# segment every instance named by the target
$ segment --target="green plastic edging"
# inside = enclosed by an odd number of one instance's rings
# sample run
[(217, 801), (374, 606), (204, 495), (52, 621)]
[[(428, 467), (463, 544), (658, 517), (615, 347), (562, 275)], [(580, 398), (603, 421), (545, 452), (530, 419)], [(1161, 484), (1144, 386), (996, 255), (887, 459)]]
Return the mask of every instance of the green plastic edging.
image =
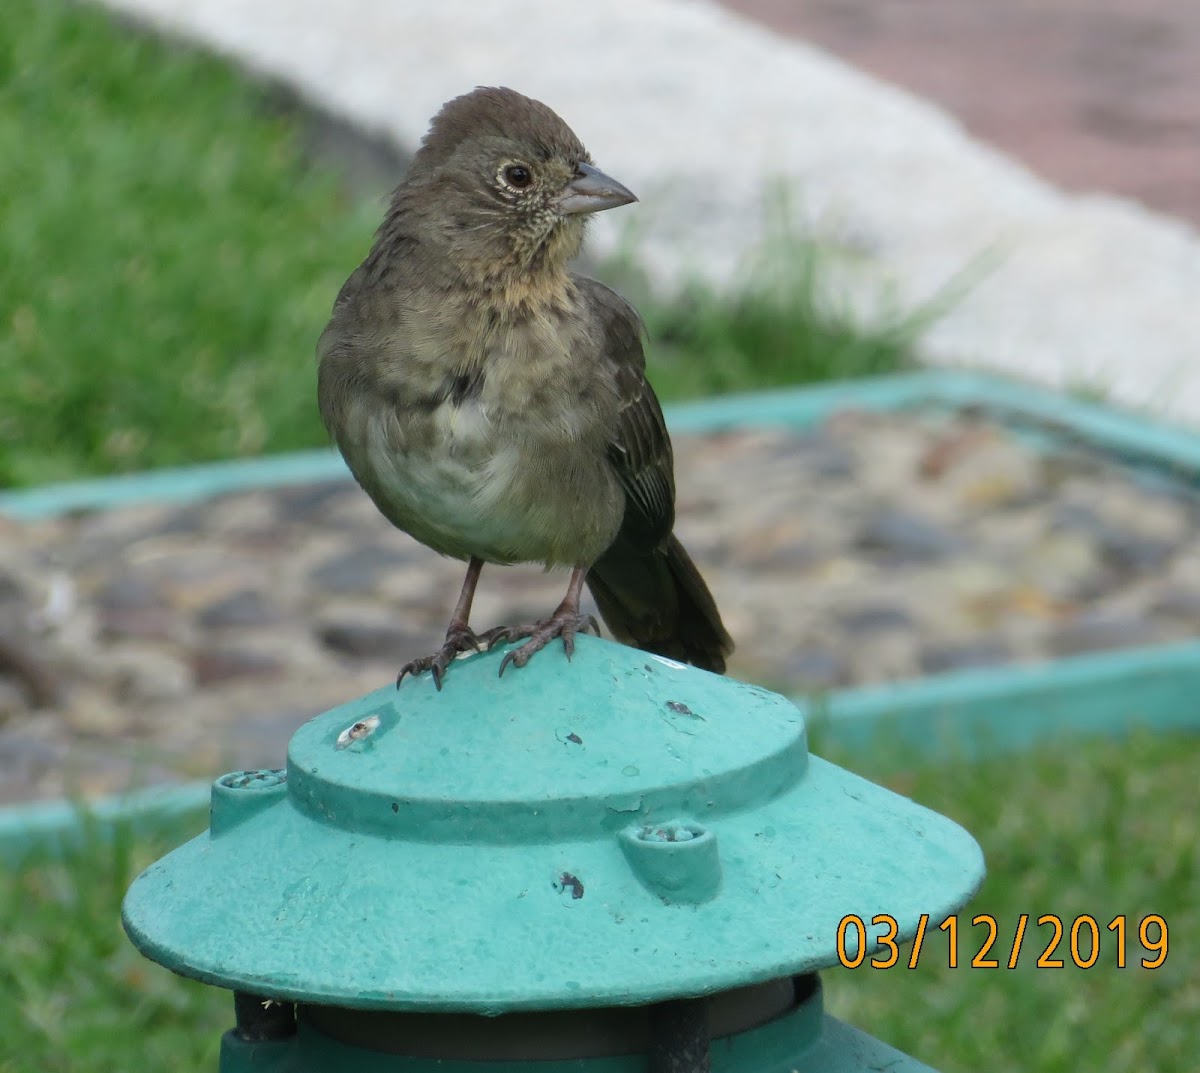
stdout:
[(810, 718), (817, 740), (848, 748), (864, 748), (883, 739), (900, 755), (928, 755), (931, 750), (949, 755), (968, 756), (1027, 749), (1050, 740), (1087, 735), (1122, 736), (1138, 729), (1166, 732), (1200, 731), (1200, 641), (1124, 649), (1029, 665), (1017, 665), (968, 671), (832, 693)]
[[(1200, 641), (1079, 656), (1032, 666), (1010, 665), (831, 693), (818, 704), (795, 698), (809, 712), (818, 742), (858, 749), (882, 738), (925, 755), (957, 756), (1028, 748), (1047, 740), (1076, 734), (1119, 735), (1141, 728), (1161, 732), (1200, 730), (1200, 645)], [(976, 406), (998, 417), (1092, 443), (1132, 460), (1169, 470), (1174, 476), (1200, 477), (1200, 433), (1021, 383), (972, 372), (930, 370), (900, 375), (677, 404), (666, 409), (669, 427), (675, 433), (700, 433), (740, 426), (810, 427), (842, 409), (892, 410), (920, 406)], [(349, 478), (340, 457), (328, 449), (267, 458), (235, 461), (0, 493), (0, 515), (28, 519), (149, 502), (189, 502), (232, 491)], [(105, 838), (122, 828), (200, 810), (208, 800), (209, 782), (94, 801), (84, 809), (67, 803), (41, 803), (0, 809), (0, 859), (43, 845), (63, 845), (84, 828)]]
[(182, 503), (255, 488), (275, 487), (349, 478), (349, 474), (340, 456), (331, 450), (323, 449), (262, 458), (246, 459), (158, 470), (142, 473), (53, 484), (30, 489), (0, 493), (0, 515), (22, 520), (32, 520), (81, 511), (105, 510), (145, 503)]
[(44, 801), (0, 808), (0, 862), (11, 867), (29, 856), (68, 852), (91, 844), (111, 842), (126, 833), (140, 837), (170, 832), (195, 820), (198, 831), (206, 822), (211, 783), (205, 781), (156, 787), (84, 801)]

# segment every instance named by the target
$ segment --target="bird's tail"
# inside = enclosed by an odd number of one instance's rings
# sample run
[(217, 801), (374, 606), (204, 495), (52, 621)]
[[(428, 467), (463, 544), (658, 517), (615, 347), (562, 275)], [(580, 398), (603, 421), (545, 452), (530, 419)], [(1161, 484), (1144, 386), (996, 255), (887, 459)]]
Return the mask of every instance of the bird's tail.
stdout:
[(735, 645), (721, 622), (720, 615), (709, 589), (682, 544), (672, 534), (664, 546), (645, 553), (619, 538), (591, 568), (586, 579), (602, 617), (616, 639), (624, 643), (721, 674)]

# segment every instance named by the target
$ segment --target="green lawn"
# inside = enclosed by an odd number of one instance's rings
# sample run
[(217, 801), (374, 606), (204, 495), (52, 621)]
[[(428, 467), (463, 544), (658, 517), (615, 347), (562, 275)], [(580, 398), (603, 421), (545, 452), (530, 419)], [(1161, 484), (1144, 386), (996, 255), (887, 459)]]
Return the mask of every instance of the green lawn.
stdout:
[[(60, 0), (8, 0), (0, 27), (0, 400), (0, 486), (309, 447), (327, 442), (315, 411), (314, 346), (340, 284), (365, 253), (383, 205), (356, 192), (362, 185), (305, 157), (302, 125), (294, 114), (281, 115), (269, 89), (249, 83), (222, 61), (118, 27), (100, 12)], [(697, 289), (670, 306), (642, 305), (649, 324), (664, 342), (653, 350), (654, 375), (666, 397), (885, 371), (903, 363), (918, 320), (901, 316), (868, 329), (843, 312), (814, 308), (822, 258), (801, 241), (748, 268), (746, 293), (721, 302)]]
[[(1191, 1073), (1200, 1050), (1200, 975), (1196, 971), (1196, 897), (1200, 855), (1194, 799), (1200, 739), (1159, 736), (1043, 748), (1036, 756), (965, 765), (903, 765), (879, 753), (833, 758), (955, 819), (971, 830), (985, 849), (990, 877), (964, 915), (959, 968), (948, 970), (944, 935), (930, 932), (916, 970), (832, 969), (824, 973), (830, 1011), (948, 1073), (1000, 1070), (1046, 1073), (1104, 1069), (1105, 1073)], [(65, 863), (34, 865), (0, 879), (0, 933), (7, 937), (0, 959), (0, 1073), (125, 1073), (129, 1069), (213, 1070), (220, 1033), (232, 1022), (231, 999), (222, 992), (185, 982), (142, 960), (119, 930), (118, 913), (123, 892), (138, 870), (167, 847), (121, 840), (116, 846), (75, 855)], [(1170, 950), (1163, 968), (1146, 972), (1132, 931), (1125, 969), (1120, 969), (1108, 934), (1094, 968), (1038, 969), (1032, 934), (1016, 971), (967, 967), (979, 945), (966, 926), (974, 913), (992, 913), (1002, 928), (1014, 926), (1019, 914), (1093, 915), (1104, 925), (1116, 915), (1162, 914), (1170, 928)]]
[(0, 227), (0, 485), (303, 447), (321, 441), (313, 400), (313, 345), (337, 288), (367, 243), (375, 221), (343, 196), (335, 180), (306, 166), (289, 122), (267, 115), (264, 92), (248, 84), (222, 62), (125, 31), (97, 11), (60, 0), (7, 0), (0, 37), (0, 187), (4, 201)]
[[(930, 930), (916, 968), (831, 970), (825, 975), (831, 1011), (948, 1073), (989, 1070), (1058, 1073), (1103, 1069), (1106, 1073), (1186, 1073), (1196, 1068), (1200, 1047), (1200, 977), (1195, 959), (1200, 932), (1200, 816), (1195, 807), (1200, 738), (1142, 735), (1125, 742), (1103, 741), (1040, 747), (1033, 753), (980, 763), (902, 766), (884, 752), (829, 757), (952, 818), (970, 830), (983, 847), (989, 871), (984, 887), (960, 917), (959, 967), (948, 969), (946, 934)], [(1035, 929), (1036, 917), (1052, 913), (1069, 923), (1085, 913), (1096, 918), (1102, 933), (1100, 958), (1089, 970), (1073, 966), (1065, 936), (1057, 955), (1067, 962), (1062, 969), (1035, 967), (1050, 937), (1051, 926)], [(1103, 929), (1121, 914), (1134, 921), (1155, 913), (1167, 920), (1169, 945), (1166, 963), (1154, 972), (1142, 969), (1136, 926), (1127, 935), (1127, 968), (1118, 968), (1114, 934)], [(984, 928), (970, 929), (971, 916), (991, 913), (1000, 930), (992, 955), (1006, 964), (1018, 918), (1024, 912), (1032, 917), (1016, 970), (969, 967), (984, 938)]]
[[(216, 1071), (218, 1039), (231, 1020), (231, 999), (227, 994), (178, 978), (143, 959), (125, 937), (118, 918), (125, 889), (139, 872), (170, 845), (139, 843), (122, 836), (115, 843), (72, 855), (59, 863), (30, 864), (0, 878), (0, 933), (5, 937), (0, 958), (0, 1073), (126, 1073), (133, 1070)], [(206, 825), (203, 820), (172, 840), (178, 842)]]

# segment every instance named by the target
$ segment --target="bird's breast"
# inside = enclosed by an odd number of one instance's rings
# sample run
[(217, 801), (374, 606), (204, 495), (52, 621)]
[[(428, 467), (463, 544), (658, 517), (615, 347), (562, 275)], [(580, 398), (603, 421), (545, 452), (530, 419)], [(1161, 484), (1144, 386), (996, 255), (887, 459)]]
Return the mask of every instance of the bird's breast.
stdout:
[(373, 390), (352, 395), (335, 416), (338, 444), (361, 483), (391, 522), (441, 553), (499, 562), (529, 561), (568, 566), (593, 561), (612, 543), (624, 515), (624, 496), (606, 455), (619, 405), (615, 381), (605, 365), (586, 358), (578, 320), (548, 307), (521, 319), (487, 316), (475, 310), (408, 309), (405, 332), (389, 341), (389, 359), (372, 365)]
[(624, 513), (624, 500), (603, 453), (596, 445), (516, 436), (510, 422), (498, 421), (483, 400), (445, 401), (428, 416), (401, 428), (387, 415), (374, 422), (360, 453), (360, 481), (393, 524), (443, 554), (500, 563), (530, 561), (554, 566), (591, 562), (611, 544)]
[(448, 399), (435, 408), (430, 418), (433, 426), (432, 442), (441, 444), (449, 454), (462, 457), (466, 461), (483, 459), (489, 454), (498, 433), (485, 405), (478, 398), (459, 402)]

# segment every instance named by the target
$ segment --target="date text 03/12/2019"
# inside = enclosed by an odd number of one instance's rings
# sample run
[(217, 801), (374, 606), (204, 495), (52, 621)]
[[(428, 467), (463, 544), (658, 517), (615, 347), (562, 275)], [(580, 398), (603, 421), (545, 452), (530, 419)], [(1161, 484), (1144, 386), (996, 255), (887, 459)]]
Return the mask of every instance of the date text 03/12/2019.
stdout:
[[(1135, 920), (1122, 913), (1105, 922), (1085, 913), (1069, 920), (1054, 914), (1044, 914), (1035, 918), (1036, 934), (1029, 935), (1031, 914), (1020, 914), (1011, 929), (1004, 929), (991, 913), (972, 916), (969, 928), (961, 925), (957, 914), (949, 915), (931, 929), (946, 936), (935, 948), (945, 951), (947, 967), (953, 969), (960, 966), (960, 935), (970, 935), (970, 960), (962, 963), (972, 968), (1016, 968), (1023, 949), (1038, 950), (1036, 968), (1061, 969), (1070, 964), (1081, 969), (1090, 969), (1105, 960), (1123, 970), (1132, 962), (1147, 970), (1159, 969), (1168, 957), (1169, 931), (1165, 917), (1153, 913)], [(908, 957), (902, 957), (897, 940), (899, 929), (897, 919), (889, 914), (875, 914), (868, 923), (853, 913), (842, 918), (837, 929), (837, 956), (842, 967), (855, 968), (866, 965), (879, 970), (903, 965), (914, 970), (922, 956), (928, 957), (932, 949), (929, 914), (921, 914)], [(872, 947), (880, 952), (869, 958), (865, 955)]]

